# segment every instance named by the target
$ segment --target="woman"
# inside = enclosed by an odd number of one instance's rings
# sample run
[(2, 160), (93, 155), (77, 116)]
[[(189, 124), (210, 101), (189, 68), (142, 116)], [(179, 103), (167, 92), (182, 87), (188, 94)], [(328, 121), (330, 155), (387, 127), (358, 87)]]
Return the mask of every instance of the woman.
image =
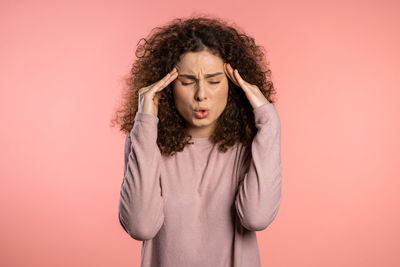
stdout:
[(124, 175), (120, 193), (119, 210), (119, 221), (124, 230), (134, 239), (142, 241), (141, 267), (153, 266), (176, 267), (184, 266), (239, 267), (253, 267), (260, 266), (259, 250), (255, 231), (264, 230), (275, 218), (281, 202), (280, 121), (270, 96), (275, 92), (261, 46), (256, 45), (253, 39), (220, 19), (203, 16), (185, 19), (177, 18), (162, 27), (157, 27), (137, 50), (137, 60), (134, 64), (128, 81), (129, 89), (125, 95), (123, 107), (117, 113), (115, 120), (126, 134), (124, 154)]

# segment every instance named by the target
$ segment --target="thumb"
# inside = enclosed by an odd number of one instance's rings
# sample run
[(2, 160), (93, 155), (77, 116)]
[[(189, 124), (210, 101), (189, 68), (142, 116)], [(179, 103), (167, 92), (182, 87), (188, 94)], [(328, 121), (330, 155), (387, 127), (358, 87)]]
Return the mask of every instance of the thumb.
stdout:
[(158, 106), (160, 97), (161, 97), (161, 93), (159, 92), (157, 92), (154, 96), (153, 101), (154, 99), (154, 103)]

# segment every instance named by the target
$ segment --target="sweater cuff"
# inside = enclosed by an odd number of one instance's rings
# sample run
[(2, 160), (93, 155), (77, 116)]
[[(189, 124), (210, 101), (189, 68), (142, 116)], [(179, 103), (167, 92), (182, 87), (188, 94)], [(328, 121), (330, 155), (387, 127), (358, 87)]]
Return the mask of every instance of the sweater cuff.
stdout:
[(159, 122), (159, 118), (156, 116), (152, 114), (139, 112), (136, 112), (135, 117), (135, 121), (138, 120), (138, 121), (149, 122), (157, 123)]
[[(154, 131), (154, 129), (157, 129), (159, 118), (156, 116), (152, 114), (137, 112), (136, 112), (134, 120), (134, 124), (131, 130), (131, 134), (132, 133), (137, 130), (135, 129), (138, 127), (143, 128), (141, 127), (145, 127), (143, 129), (146, 133), (147, 134), (152, 134)], [(139, 126), (139, 124), (141, 125), (143, 126)]]
[(261, 125), (272, 121), (278, 119), (279, 121), (279, 117), (277, 112), (273, 104), (271, 103), (266, 103), (254, 109), (253, 110), (255, 121), (257, 128)]

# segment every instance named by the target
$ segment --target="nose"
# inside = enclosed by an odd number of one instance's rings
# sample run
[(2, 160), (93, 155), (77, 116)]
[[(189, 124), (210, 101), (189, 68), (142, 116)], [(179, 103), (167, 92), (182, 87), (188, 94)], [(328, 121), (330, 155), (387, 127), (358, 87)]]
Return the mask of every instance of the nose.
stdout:
[(195, 100), (198, 101), (202, 101), (206, 99), (206, 89), (203, 81), (199, 81), (197, 84), (197, 89), (195, 95)]

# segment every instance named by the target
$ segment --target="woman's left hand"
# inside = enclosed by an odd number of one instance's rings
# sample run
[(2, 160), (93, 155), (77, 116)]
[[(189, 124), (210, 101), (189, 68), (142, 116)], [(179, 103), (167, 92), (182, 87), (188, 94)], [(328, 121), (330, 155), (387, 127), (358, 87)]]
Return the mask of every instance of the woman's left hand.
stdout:
[(239, 74), (238, 70), (231, 67), (229, 63), (223, 63), (224, 65), (224, 70), (226, 74), (232, 81), (234, 83), (238, 86), (242, 88), (253, 109), (254, 109), (264, 104), (269, 103), (270, 103), (265, 97), (257, 86), (249, 83), (242, 79), (242, 78)]

